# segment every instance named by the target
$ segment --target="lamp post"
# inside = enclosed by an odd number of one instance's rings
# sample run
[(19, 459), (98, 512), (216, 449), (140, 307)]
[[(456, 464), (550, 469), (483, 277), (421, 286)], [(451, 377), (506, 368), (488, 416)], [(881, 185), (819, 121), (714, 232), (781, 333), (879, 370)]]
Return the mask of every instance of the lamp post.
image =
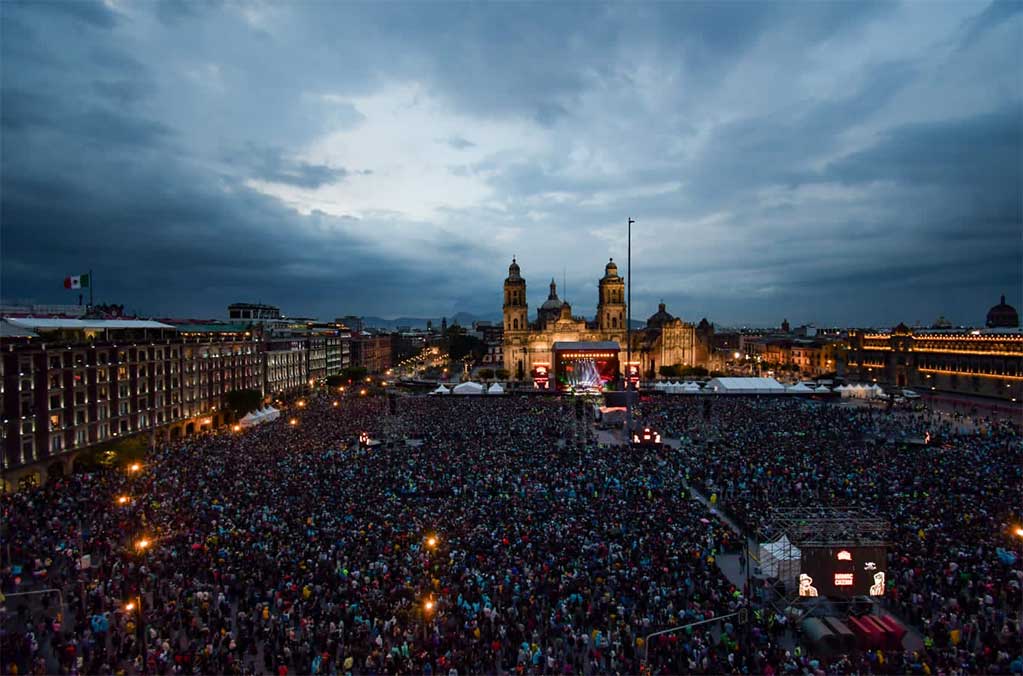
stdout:
[(631, 442), (633, 426), (632, 401), (631, 389), (629, 381), (629, 375), (628, 371), (631, 367), (631, 312), (632, 308), (631, 299), (631, 226), (635, 221), (630, 217), (628, 218), (627, 239), (627, 348), (626, 379), (625, 385), (626, 395), (627, 421), (627, 438)]

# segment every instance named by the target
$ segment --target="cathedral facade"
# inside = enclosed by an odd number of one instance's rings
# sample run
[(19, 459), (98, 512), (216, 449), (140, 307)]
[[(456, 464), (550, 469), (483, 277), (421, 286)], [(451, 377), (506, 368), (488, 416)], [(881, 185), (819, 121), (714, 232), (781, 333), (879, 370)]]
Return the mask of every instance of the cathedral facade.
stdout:
[[(619, 274), (613, 259), (609, 260), (597, 285), (598, 296), (595, 317), (592, 321), (573, 315), (571, 305), (558, 298), (555, 280), (551, 279), (549, 297), (537, 310), (535, 319), (530, 321), (526, 293), (526, 283), (514, 257), (504, 284), (503, 323), (503, 349), (504, 367), (514, 379), (528, 379), (536, 366), (550, 367), (553, 362), (553, 347), (555, 342), (598, 342), (611, 341), (618, 344), (623, 367), (626, 359), (628, 338), (625, 281)], [(639, 363), (644, 377), (653, 377), (661, 365), (695, 365), (701, 356), (701, 341), (696, 327), (669, 315), (661, 303), (659, 312), (649, 319), (645, 328), (632, 331), (632, 360)]]

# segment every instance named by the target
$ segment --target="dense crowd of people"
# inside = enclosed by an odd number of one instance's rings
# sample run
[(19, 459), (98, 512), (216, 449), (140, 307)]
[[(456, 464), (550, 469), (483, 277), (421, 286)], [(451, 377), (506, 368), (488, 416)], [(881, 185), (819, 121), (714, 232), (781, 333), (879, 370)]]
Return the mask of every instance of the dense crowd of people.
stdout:
[(924, 411), (911, 413), (784, 399), (718, 398), (707, 408), (701, 400), (675, 398), (648, 404), (646, 413), (682, 438), (693, 488), (710, 496), (745, 529), (760, 532), (770, 523), (772, 508), (840, 506), (891, 521), (887, 605), (923, 631), (925, 644), (937, 669), (953, 671), (1004, 673), (1020, 671), (1023, 567), (1019, 554), (1023, 541), (1018, 532), (1023, 508), (1023, 449), (1018, 429), (1007, 421), (971, 420)]
[[(993, 556), (995, 546), (1013, 547), (1005, 528), (1020, 504), (1019, 443), (1010, 428), (992, 427), (975, 436), (948, 438), (939, 445), (880, 456), (866, 437), (891, 430), (927, 431), (928, 420), (791, 402), (715, 399), (709, 414), (692, 401), (661, 399), (643, 405), (642, 419), (684, 439), (680, 451), (637, 451), (596, 442), (567, 400), (545, 397), (400, 397), (394, 414), (384, 397), (321, 396), (290, 406), (279, 420), (244, 431), (223, 431), (160, 446), (135, 473), (123, 467), (74, 475), (1, 500), (6, 531), (0, 576), (3, 592), (61, 589), (62, 597), (6, 598), (0, 659), (4, 673), (400, 674), (803, 673), (1007, 672), (1019, 666), (1019, 560), (1009, 565)], [(728, 582), (714, 559), (743, 549), (743, 539), (688, 494), (687, 485), (713, 493), (737, 522), (754, 528), (769, 505), (835, 500), (868, 507), (880, 503), (894, 525), (891, 602), (902, 616), (924, 628), (933, 644), (918, 654), (855, 653), (826, 659), (793, 648), (784, 616), (764, 610), (737, 621), (750, 590)], [(650, 638), (661, 630), (714, 618), (725, 619)]]
[[(16, 574), (28, 581), (45, 572), (47, 584), (62, 588), (70, 619), (57, 620), (55, 603), (4, 639), (4, 671), (189, 673), (637, 673), (643, 657), (667, 670), (716, 673), (738, 667), (738, 636), (733, 624), (721, 640), (702, 629), (646, 648), (643, 637), (660, 629), (729, 613), (742, 604), (742, 592), (731, 586), (713, 563), (716, 550), (734, 546), (735, 535), (691, 504), (679, 481), (682, 465), (656, 456), (646, 459), (603, 448), (566, 433), (578, 425), (573, 410), (553, 399), (402, 398), (396, 422), (382, 398), (354, 397), (335, 407), (329, 398), (316, 399), (259, 428), (189, 439), (160, 449), (134, 474), (122, 470), (70, 476), (33, 492), (4, 497), (12, 559), (25, 566)], [(355, 443), (363, 432), (375, 439), (400, 426), (417, 440), (371, 445)], [(92, 568), (79, 572), (72, 563), (84, 554), (91, 557)], [(15, 574), (8, 564), (2, 581), (9, 592)], [(141, 537), (152, 543), (142, 551), (136, 545)]]

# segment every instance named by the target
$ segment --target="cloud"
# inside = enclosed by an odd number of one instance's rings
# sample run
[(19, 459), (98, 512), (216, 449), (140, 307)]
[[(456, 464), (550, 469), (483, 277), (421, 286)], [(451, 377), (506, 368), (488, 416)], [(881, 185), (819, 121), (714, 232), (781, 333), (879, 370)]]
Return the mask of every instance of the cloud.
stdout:
[(104, 298), (161, 314), (220, 314), (229, 302), (257, 297), (297, 314), (450, 315), (459, 310), (495, 313), (507, 262), (516, 253), (530, 284), (530, 302), (543, 302), (549, 277), (566, 278), (576, 311), (593, 314), (597, 280), (609, 255), (624, 264), (626, 218), (633, 216), (634, 317), (651, 315), (662, 296), (674, 314), (728, 323), (895, 324), (943, 315), (975, 324), (999, 293), (1020, 296), (1021, 90), (1018, 39), (1022, 26), (1018, 3), (920, 5), (916, 3), (719, 3), (514, 5), (135, 3), (0, 3), (2, 274), (3, 294), (55, 302), (67, 299), (52, 282), (85, 265), (94, 269)]

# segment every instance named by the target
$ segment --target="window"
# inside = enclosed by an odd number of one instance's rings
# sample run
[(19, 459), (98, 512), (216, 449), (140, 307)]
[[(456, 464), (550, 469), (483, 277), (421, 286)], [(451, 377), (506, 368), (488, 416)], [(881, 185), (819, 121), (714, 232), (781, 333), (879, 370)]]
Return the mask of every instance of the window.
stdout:
[(77, 391), (75, 394), (75, 405), (84, 405), (86, 402), (86, 397), (85, 392), (81, 391)]
[(61, 386), (61, 376), (58, 374), (54, 374), (49, 377), (49, 389), (59, 389)]
[(87, 430), (84, 429), (76, 430), (75, 441), (76, 446), (84, 446), (87, 442)]
[(32, 390), (32, 381), (28, 378), (23, 378), (20, 385), (22, 391)]
[(85, 424), (87, 421), (87, 416), (85, 411), (80, 410), (75, 412), (75, 424), (78, 425)]
[(103, 351), (98, 353), (98, 360), (97, 358), (98, 363), (104, 364), (108, 362), (109, 357), (107, 351)]
[(59, 356), (52, 356), (49, 360), (49, 364), (50, 368), (57, 369), (61, 368), (61, 360)]
[(61, 417), (59, 413), (50, 416), (50, 431), (59, 430), (61, 423)]
[(62, 439), (59, 435), (57, 436), (52, 436), (50, 440), (50, 448), (51, 452), (60, 452), (62, 445)]
[(33, 421), (24, 421), (22, 424), (22, 435), (29, 435), (33, 433), (34, 429), (34, 425)]
[(56, 409), (61, 408), (60, 394), (55, 394), (50, 396), (50, 409)]
[(119, 380), (126, 380), (128, 377), (128, 368), (125, 366), (120, 366), (117, 372), (117, 376)]

